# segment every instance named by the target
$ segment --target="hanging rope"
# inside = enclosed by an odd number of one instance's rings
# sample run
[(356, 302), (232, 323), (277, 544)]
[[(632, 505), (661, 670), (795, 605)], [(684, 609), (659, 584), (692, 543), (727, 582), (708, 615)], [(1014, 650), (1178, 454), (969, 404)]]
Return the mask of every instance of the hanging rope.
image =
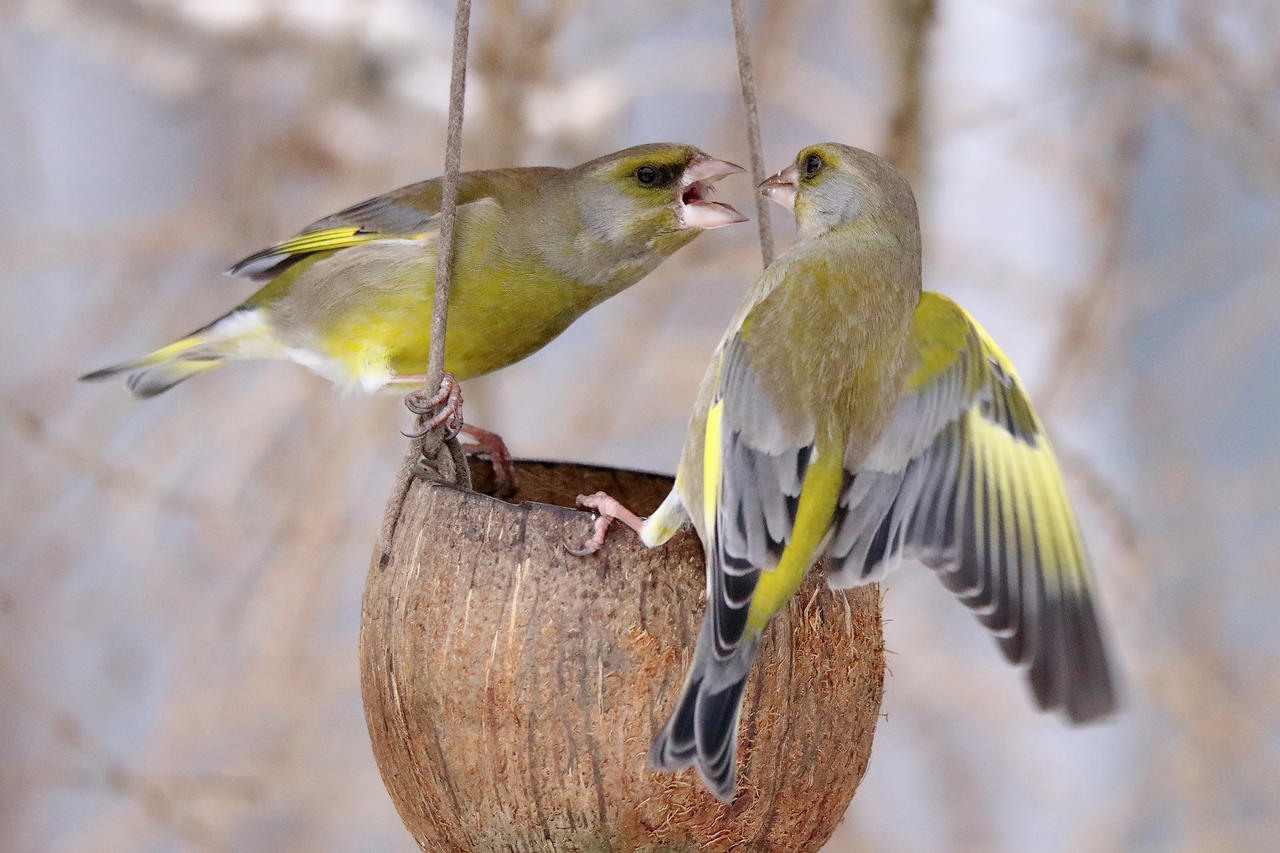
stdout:
[[(435, 276), (428, 363), (424, 388), (425, 393), (432, 395), (440, 388), (444, 370), (444, 351), (454, 249), (454, 237), (461, 158), (463, 121), (471, 0), (458, 0), (455, 13), (445, 158), (441, 203), (437, 266)], [(469, 467), (455, 437), (443, 438), (449, 426), (447, 422), (421, 438), (417, 462), (438, 476), (470, 487)], [(447, 452), (451, 464), (440, 457)]]
[[(455, 13), (445, 163), (442, 191), (437, 266), (435, 278), (429, 353), (424, 392), (431, 396), (440, 387), (444, 368), (444, 350), (453, 259), (458, 183), (461, 163), (462, 129), (471, 4), (470, 0), (457, 0)], [(746, 119), (752, 178), (757, 184), (765, 178), (753, 66), (743, 0), (730, 0), (742, 96)], [(470, 486), (469, 469), (455, 437), (445, 438), (446, 423), (418, 439), (413, 468), (423, 467), (444, 478)], [(766, 267), (772, 262), (774, 253), (771, 226), (765, 199), (757, 194), (755, 199), (762, 259)], [(408, 473), (402, 473), (403, 488), (407, 489)]]
[[(743, 105), (746, 116), (747, 132), (752, 180), (757, 185), (765, 179), (754, 73), (745, 12), (742, 0), (730, 0)], [(774, 246), (768, 202), (761, 194), (755, 192), (755, 204), (763, 264), (766, 268), (772, 263), (774, 256)]]
[[(428, 399), (440, 388), (444, 370), (444, 348), (453, 257), (453, 242), (462, 146), (462, 126), (471, 0), (457, 0), (452, 55), (449, 107), (440, 216), (440, 226), (427, 371), (423, 391)], [(392, 536), (414, 477), (422, 473), (469, 488), (471, 484), (469, 466), (455, 436), (446, 436), (450, 425), (446, 423), (415, 438), (411, 443), (400, 471), (392, 495), (384, 511), (378, 544), (383, 568), (389, 559)]]
[(444, 174), (441, 207), (441, 219), (427, 375), (425, 388), (432, 393), (438, 388), (442, 377), (449, 294), (453, 261), (454, 233), (461, 158), (463, 113), (471, 4), (470, 0), (457, 0), (453, 41)]

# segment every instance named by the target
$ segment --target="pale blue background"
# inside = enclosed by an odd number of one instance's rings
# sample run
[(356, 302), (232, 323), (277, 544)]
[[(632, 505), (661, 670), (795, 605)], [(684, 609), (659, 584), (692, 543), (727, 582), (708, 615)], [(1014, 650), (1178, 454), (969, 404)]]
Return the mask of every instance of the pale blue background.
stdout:
[[(369, 758), (355, 664), (359, 596), (377, 521), (403, 448), (406, 417), (395, 398), (344, 397), (293, 365), (232, 365), (142, 404), (116, 386), (78, 386), (76, 374), (163, 344), (245, 297), (244, 283), (217, 275), (226, 264), (347, 203), (440, 171), (449, 3), (167, 0), (115, 4), (10, 0), (0, 13), (0, 846), (7, 851), (412, 850)], [(1111, 724), (1079, 732), (1033, 712), (1022, 684), (971, 619), (923, 569), (908, 568), (884, 587), (891, 674), (871, 768), (830, 850), (1252, 850), (1280, 838), (1280, 503), (1280, 282), (1280, 94), (1276, 4), (1025, 0), (940, 0), (925, 65), (924, 172), (915, 178), (925, 228), (925, 282), (966, 304), (1020, 367), (1057, 442), (1084, 523), (1125, 684), (1126, 713)], [(682, 139), (745, 163), (727, 3), (478, 3), (464, 165), (567, 164), (642, 140)], [(746, 225), (709, 234), (526, 362), (466, 387), (468, 418), (505, 434), (516, 453), (671, 470), (701, 367), (758, 265), (753, 231)], [(880, 149), (895, 99), (889, 5), (778, 1), (758, 5), (763, 132), (771, 171), (807, 143), (827, 138)], [(726, 181), (726, 199), (749, 211), (748, 183)], [(774, 219), (783, 246), (791, 230), (781, 210)]]

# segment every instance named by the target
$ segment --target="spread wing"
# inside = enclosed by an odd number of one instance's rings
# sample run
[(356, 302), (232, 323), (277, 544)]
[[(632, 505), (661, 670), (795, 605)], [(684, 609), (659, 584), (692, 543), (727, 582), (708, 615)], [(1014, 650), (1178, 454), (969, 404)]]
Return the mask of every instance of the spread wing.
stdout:
[[(291, 265), (312, 254), (337, 250), (377, 240), (394, 239), (420, 239), (438, 230), (443, 180), (438, 178), (407, 186), (361, 202), (311, 224), (293, 237), (242, 259), (227, 270), (229, 275), (261, 280), (273, 279)], [(459, 180), (458, 210), (492, 197), (493, 184), (488, 173), (464, 173)]]
[(1042, 709), (1063, 709), (1070, 719), (1080, 723), (1113, 712), (1117, 700), (1092, 594), (1089, 562), (1054, 453), (1011, 364), (982, 328), (945, 296), (925, 292), (913, 320), (918, 359), (891, 425), (841, 496), (830, 553), (833, 587), (875, 581), (905, 556), (922, 560), (995, 634), (1009, 661), (1026, 665), (1035, 698)]

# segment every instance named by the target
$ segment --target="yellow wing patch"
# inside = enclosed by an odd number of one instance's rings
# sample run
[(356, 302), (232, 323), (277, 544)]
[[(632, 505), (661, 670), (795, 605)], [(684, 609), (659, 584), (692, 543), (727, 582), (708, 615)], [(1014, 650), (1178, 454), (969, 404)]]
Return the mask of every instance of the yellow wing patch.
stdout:
[(751, 599), (746, 631), (747, 635), (759, 635), (775, 612), (781, 609), (795, 592), (812, 562), (816, 551), (830, 530), (843, 481), (842, 453), (828, 447), (825, 452), (816, 447), (802, 483), (792, 535), (774, 569), (761, 572)]
[(913, 321), (920, 360), (908, 377), (906, 387), (908, 392), (919, 391), (953, 366), (967, 348), (967, 342), (971, 333), (970, 321), (964, 311), (950, 299), (938, 293), (924, 291), (914, 314)]
[(716, 510), (720, 497), (720, 486), (722, 466), (721, 453), (721, 428), (723, 412), (723, 399), (716, 401), (708, 412), (706, 423), (703, 456), (703, 517), (709, 533), (714, 539), (716, 522)]
[[(307, 253), (336, 250), (376, 240), (387, 239), (392, 236), (375, 232), (364, 231), (359, 226), (342, 226), (300, 234), (267, 250), (273, 254), (290, 254)], [(421, 235), (405, 235), (411, 239)]]
[[(983, 460), (983, 467), (975, 472), (974, 491), (976, 506), (987, 506), (986, 527), (990, 539), (998, 537), (1014, 552), (1009, 538), (1018, 532), (1022, 541), (1018, 552), (1025, 551), (1028, 545), (1039, 551), (1041, 568), (1045, 573), (1077, 590), (1088, 587), (1088, 573), (1082, 542), (1057, 461), (1047, 441), (1038, 441), (1035, 446), (1029, 445), (984, 418), (974, 409), (966, 413), (967, 425), (975, 453)], [(996, 494), (1003, 496), (1001, 515), (997, 516), (990, 506)], [(975, 512), (981, 541), (983, 515)]]
[(299, 260), (296, 256), (305, 256), (334, 251), (379, 240), (400, 239), (420, 239), (431, 231), (405, 235), (397, 235), (365, 230), (356, 225), (343, 225), (303, 233), (244, 258), (229, 268), (228, 273), (236, 276), (265, 277), (269, 275), (278, 279), (280, 274), (279, 265)]

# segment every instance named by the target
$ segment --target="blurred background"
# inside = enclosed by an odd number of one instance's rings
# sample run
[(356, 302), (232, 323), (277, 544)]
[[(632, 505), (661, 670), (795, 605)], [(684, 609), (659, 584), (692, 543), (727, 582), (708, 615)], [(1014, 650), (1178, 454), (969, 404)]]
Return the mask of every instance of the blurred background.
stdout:
[[(359, 698), (356, 651), (360, 592), (382, 509), (405, 447), (400, 399), (345, 396), (293, 364), (231, 365), (143, 403), (117, 385), (77, 385), (76, 375), (161, 345), (238, 303), (250, 288), (218, 274), (229, 263), (348, 203), (442, 171), (452, 2), (434, 0), (7, 0), (0, 4), (0, 850), (13, 851), (412, 850), (372, 762)], [(885, 152), (913, 178), (924, 222), (926, 287), (949, 293), (978, 317), (1019, 367), (1057, 444), (1087, 535), (1125, 684), (1126, 712), (1112, 723), (1081, 731), (1034, 712), (1023, 684), (972, 619), (924, 569), (904, 569), (884, 586), (891, 671), (872, 764), (829, 851), (1258, 850), (1280, 839), (1280, 446), (1280, 249), (1280, 3), (1182, 0), (773, 0), (751, 3), (768, 171), (810, 142), (832, 139)], [(475, 5), (463, 166), (568, 165), (637, 142), (674, 139), (747, 163), (728, 3), (480, 0)], [(524, 363), (466, 386), (468, 420), (503, 433), (516, 454), (672, 471), (701, 368), (760, 262), (752, 225), (709, 233)], [(725, 200), (751, 210), (747, 180), (724, 182)], [(781, 209), (773, 221), (784, 248), (792, 229)]]

